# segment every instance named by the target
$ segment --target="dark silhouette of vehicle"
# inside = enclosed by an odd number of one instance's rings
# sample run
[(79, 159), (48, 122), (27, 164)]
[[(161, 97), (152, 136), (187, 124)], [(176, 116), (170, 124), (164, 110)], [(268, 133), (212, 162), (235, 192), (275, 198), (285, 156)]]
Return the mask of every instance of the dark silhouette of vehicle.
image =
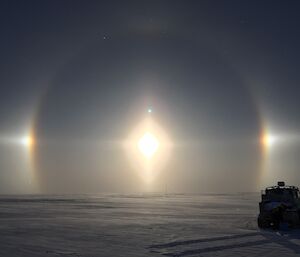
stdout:
[(262, 192), (261, 197), (261, 201), (259, 204), (259, 209), (258, 224), (259, 228), (269, 228), (278, 229), (283, 223), (289, 227), (300, 227), (300, 204), (299, 191), (298, 187), (292, 186), (286, 186), (284, 182), (278, 182), (278, 186), (268, 187)]

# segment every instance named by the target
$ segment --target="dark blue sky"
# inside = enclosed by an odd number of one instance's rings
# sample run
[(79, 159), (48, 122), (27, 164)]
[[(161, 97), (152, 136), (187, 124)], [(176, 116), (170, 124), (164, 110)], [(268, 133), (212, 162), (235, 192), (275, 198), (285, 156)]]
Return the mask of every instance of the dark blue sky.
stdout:
[[(272, 183), (278, 179), (300, 182), (297, 172), (299, 147), (300, 116), (298, 111), (300, 91), (299, 86), (300, 5), (298, 1), (2, 1), (0, 5), (0, 62), (1, 72), (0, 131), (3, 139), (22, 137), (27, 130), (34, 131), (35, 145), (27, 161), (20, 146), (3, 143), (0, 150), (2, 165), (0, 173), (3, 192), (14, 192), (33, 191), (33, 183), (38, 184), (40, 192), (95, 192), (144, 191), (144, 185), (128, 163), (121, 143), (144, 117), (149, 106), (154, 110), (152, 117), (170, 137), (174, 145), (170, 160), (153, 183), (151, 190), (163, 190), (165, 184), (169, 182), (171, 190), (178, 192), (187, 191), (196, 192), (213, 191), (256, 190), (264, 184)], [(263, 132), (276, 137), (276, 144), (266, 154), (259, 143)]]

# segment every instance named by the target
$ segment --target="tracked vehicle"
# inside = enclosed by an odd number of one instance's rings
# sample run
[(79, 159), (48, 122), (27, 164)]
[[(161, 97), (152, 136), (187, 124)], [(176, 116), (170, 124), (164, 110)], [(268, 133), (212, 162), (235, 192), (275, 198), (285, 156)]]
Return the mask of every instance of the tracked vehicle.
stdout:
[(259, 204), (258, 226), (258, 227), (263, 229), (268, 228), (278, 229), (283, 225), (286, 227), (300, 227), (300, 204), (299, 191), (298, 187), (292, 186), (286, 186), (284, 182), (278, 182), (277, 186), (268, 187), (262, 192), (261, 197), (261, 201)]

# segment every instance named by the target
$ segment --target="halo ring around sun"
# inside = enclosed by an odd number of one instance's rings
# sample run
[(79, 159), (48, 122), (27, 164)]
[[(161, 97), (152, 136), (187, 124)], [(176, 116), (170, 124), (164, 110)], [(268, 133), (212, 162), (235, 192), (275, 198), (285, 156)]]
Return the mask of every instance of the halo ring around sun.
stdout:
[[(40, 124), (43, 124), (43, 120), (44, 114), (47, 110), (49, 102), (51, 99), (53, 91), (58, 90), (58, 85), (60, 84), (56, 82), (60, 80), (61, 73), (67, 72), (63, 69), (55, 75), (51, 81), (49, 81), (49, 85), (43, 93), (42, 93), (35, 110), (32, 121), (32, 132), (36, 142), (32, 148), (31, 154), (33, 171), (33, 175), (35, 178), (37, 184), (41, 184), (41, 181), (43, 177), (43, 162), (40, 156), (39, 152), (41, 149), (41, 145), (44, 140), (42, 131), (45, 131), (45, 128)], [(247, 85), (247, 79), (241, 77), (237, 70), (232, 69), (233, 74), (234, 73), (241, 83), (241, 87), (243, 87), (243, 90), (248, 91), (248, 94), (252, 107), (257, 114), (257, 117), (256, 117), (260, 131), (261, 131), (265, 128), (263, 128), (265, 120), (262, 116), (262, 112), (259, 107), (258, 101), (253, 94), (246, 85)], [(158, 143), (157, 150), (159, 153), (163, 148), (163, 142), (159, 135), (153, 134), (157, 139)], [(263, 147), (259, 146), (258, 148), (260, 149), (262, 158), (263, 160), (265, 157)], [(159, 154), (154, 154), (152, 159), (158, 158)], [(139, 148), (137, 146), (138, 139), (136, 139), (135, 144), (135, 148)], [(88, 55), (90, 55), (90, 50), (87, 49)], [(85, 55), (84, 50), (81, 54)], [(176, 142), (171, 143), (175, 146)], [(70, 61), (74, 61), (74, 57), (73, 59)], [(70, 64), (71, 67), (74, 64)], [(142, 135), (139, 135), (141, 139)], [(232, 67), (230, 64), (227, 65)], [(195, 40), (200, 40), (199, 38)], [(69, 73), (69, 68), (67, 70)], [(262, 132), (258, 132), (258, 134)]]

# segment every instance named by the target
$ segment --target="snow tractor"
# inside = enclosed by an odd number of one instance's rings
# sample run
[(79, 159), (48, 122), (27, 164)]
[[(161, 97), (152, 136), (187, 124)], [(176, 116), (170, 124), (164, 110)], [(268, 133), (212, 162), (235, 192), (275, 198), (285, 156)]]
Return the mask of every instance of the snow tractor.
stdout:
[(288, 228), (300, 227), (300, 204), (299, 191), (298, 187), (292, 186), (286, 186), (284, 182), (278, 182), (277, 186), (268, 187), (262, 192), (261, 197), (261, 201), (259, 204), (258, 226), (260, 228), (264, 229), (268, 228), (277, 229), (281, 228), (281, 226), (290, 227)]

